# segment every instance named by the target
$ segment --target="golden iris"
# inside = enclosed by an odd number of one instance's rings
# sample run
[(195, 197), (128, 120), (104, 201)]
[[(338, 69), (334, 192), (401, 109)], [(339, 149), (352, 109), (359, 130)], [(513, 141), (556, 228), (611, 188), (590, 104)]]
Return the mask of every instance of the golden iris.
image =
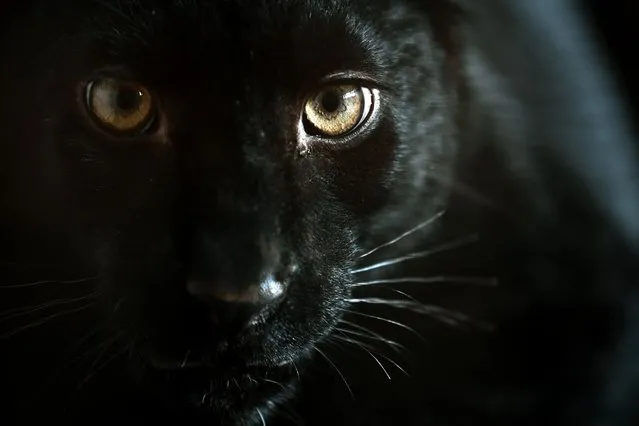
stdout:
[(304, 107), (305, 117), (308, 122), (319, 134), (329, 137), (338, 137), (347, 134), (357, 127), (361, 120), (365, 109), (365, 96), (362, 88), (354, 85), (345, 84), (329, 86), (324, 88), (308, 100)]
[(93, 81), (86, 86), (86, 99), (87, 107), (92, 117), (101, 125), (114, 132), (122, 134), (139, 133), (146, 131), (152, 122), (154, 117), (153, 98), (147, 89), (138, 83), (126, 82), (115, 79), (106, 78)]

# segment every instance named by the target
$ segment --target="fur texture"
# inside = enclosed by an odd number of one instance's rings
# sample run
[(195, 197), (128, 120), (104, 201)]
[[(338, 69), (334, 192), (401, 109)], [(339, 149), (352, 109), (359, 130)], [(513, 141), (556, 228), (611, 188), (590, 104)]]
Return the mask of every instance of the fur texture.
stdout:
[[(2, 30), (0, 45), (0, 236), (1, 370), (6, 398), (1, 413), (3, 423), (27, 424), (42, 418), (79, 422), (92, 415), (100, 423), (139, 419), (180, 424), (268, 425), (287, 422), (287, 409), (306, 424), (368, 425), (406, 423), (437, 425), (558, 424), (577, 413), (584, 423), (596, 406), (603, 377), (599, 362), (620, 336), (619, 288), (631, 274), (623, 261), (608, 264), (609, 254), (630, 252), (581, 184), (560, 161), (571, 154), (535, 150), (536, 163), (522, 165), (519, 151), (506, 144), (532, 134), (523, 118), (542, 117), (499, 75), (499, 56), (466, 29), (463, 11), (444, 0), (198, 1), (33, 0), (18, 5)], [(286, 280), (286, 295), (248, 330), (230, 335), (210, 322), (211, 309), (186, 291), (190, 280), (224, 284), (234, 291), (246, 290), (266, 274)], [(85, 108), (88, 83), (105, 78), (133, 81), (145, 87), (154, 99), (157, 117), (146, 132), (122, 136), (98, 127)], [(299, 135), (305, 103), (319, 89), (340, 82), (375, 90), (373, 110), (362, 126), (341, 139)], [(579, 268), (584, 261), (603, 268), (596, 271)]]

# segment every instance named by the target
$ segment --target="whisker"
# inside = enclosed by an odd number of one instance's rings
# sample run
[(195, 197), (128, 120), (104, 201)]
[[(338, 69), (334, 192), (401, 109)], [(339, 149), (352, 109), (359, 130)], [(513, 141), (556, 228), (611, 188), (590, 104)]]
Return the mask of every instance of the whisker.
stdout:
[[(96, 347), (100, 351), (89, 368), (90, 374), (86, 377), (90, 377), (95, 369), (102, 359), (108, 352), (111, 347), (121, 338), (124, 333), (120, 332), (113, 337), (109, 339), (107, 339), (101, 344)], [(80, 384), (78, 388), (81, 388), (84, 383), (88, 380), (85, 378)]]
[(180, 365), (180, 369), (184, 369), (186, 367), (191, 350), (187, 350), (184, 358), (181, 364)]
[(353, 270), (349, 273), (356, 274), (382, 268), (398, 264), (407, 261), (415, 259), (428, 257), (435, 254), (446, 251), (462, 247), (478, 241), (478, 235), (473, 234), (458, 239), (448, 243), (446, 243), (432, 249), (413, 253), (384, 261), (368, 266)]
[(421, 340), (425, 340), (422, 335), (412, 328), (402, 323), (382, 317), (363, 313), (355, 311), (345, 309), (344, 311), (352, 314), (374, 319), (394, 325), (403, 328), (419, 337)]
[(97, 297), (99, 293), (91, 293), (91, 294), (77, 298), (73, 298), (59, 299), (45, 303), (31, 306), (27, 307), (16, 308), (3, 312), (0, 316), (0, 322), (6, 321), (6, 320), (33, 313), (44, 310), (51, 307), (68, 304), (85, 300)]
[[(33, 399), (38, 399), (44, 392), (48, 390), (54, 381), (69, 367), (79, 361), (80, 361), (101, 347), (104, 343), (103, 343), (88, 349), (73, 358), (63, 365), (58, 367), (47, 379), (43, 381), (42, 386), (33, 395)], [(84, 344), (86, 342), (104, 328), (104, 322), (93, 329), (82, 338), (75, 343), (73, 349), (69, 350), (69, 354), (73, 354), (80, 350)]]
[(43, 285), (52, 284), (74, 284), (92, 281), (98, 278), (98, 276), (93, 276), (95, 277), (90, 277), (86, 278), (71, 280), (45, 280), (22, 284), (6, 286), (0, 286), (0, 290), (7, 289), (14, 289), (29, 288)]
[[(448, 310), (448, 312), (453, 313), (464, 316), (474, 325), (480, 328), (485, 329), (492, 329), (491, 325), (485, 322), (474, 319), (470, 317), (466, 316), (460, 312), (456, 312)], [(415, 298), (409, 294), (404, 292), (397, 289), (387, 288), (387, 289), (405, 297), (413, 302), (418, 305), (423, 305), (423, 303)], [(432, 306), (439, 309), (445, 309), (445, 308)], [(459, 325), (458, 323), (453, 325)]]
[(455, 276), (433, 276), (431, 277), (411, 277), (399, 278), (383, 279), (359, 282), (350, 285), (353, 287), (359, 287), (386, 284), (420, 283), (430, 284), (431, 283), (450, 283), (471, 284), (480, 286), (493, 287), (498, 286), (498, 277), (477, 277)]
[(127, 22), (131, 22), (131, 16), (127, 14), (121, 9), (120, 9), (115, 5), (111, 4), (111, 2), (102, 0), (91, 0), (97, 4), (106, 8), (118, 15), (120, 18), (124, 18)]
[(116, 303), (113, 308), (112, 311), (113, 314), (117, 313), (126, 299), (125, 297), (121, 297)]
[(431, 170), (429, 176), (442, 184), (447, 186), (457, 193), (464, 196), (478, 204), (502, 211), (504, 210), (492, 200), (485, 195), (481, 193), (476, 189), (467, 184), (464, 184), (459, 181), (435, 172), (434, 170)]
[(0, 335), (0, 340), (6, 339), (14, 336), (22, 332), (42, 325), (49, 322), (54, 319), (59, 317), (73, 314), (89, 308), (96, 304), (93, 302), (88, 304), (81, 307), (69, 310), (56, 313), (49, 316), (39, 321), (18, 328), (6, 334)]
[[(439, 307), (432, 305), (425, 305), (420, 301), (414, 297), (407, 293), (397, 289), (385, 288), (395, 293), (405, 297), (414, 304), (418, 306), (427, 306), (438, 309), (441, 309), (451, 313), (451, 314), (456, 312), (451, 311), (444, 309), (446, 308)], [(449, 324), (450, 325), (459, 325), (459, 323)], [(472, 321), (469, 316), (467, 321)], [(479, 322), (473, 322), (477, 325), (479, 325)], [(457, 312), (457, 314), (462, 315), (462, 313)], [(440, 321), (443, 319), (438, 317)]]
[(314, 346), (314, 350), (316, 350), (335, 370), (341, 378), (343, 381), (352, 399), (355, 400), (355, 398), (351, 388), (347, 381), (345, 377), (342, 373), (328, 356), (318, 348)]
[(394, 244), (398, 242), (404, 238), (414, 233), (431, 224), (442, 217), (445, 213), (444, 209), (433, 216), (395, 238), (374, 248), (363, 254), (359, 258), (361, 259), (370, 255), (384, 248)]
[(460, 322), (472, 322), (469, 317), (461, 313), (453, 311), (434, 305), (429, 305), (421, 303), (416, 303), (412, 301), (402, 300), (395, 300), (379, 298), (364, 298), (362, 299), (349, 299), (349, 303), (355, 303), (378, 304), (388, 306), (395, 308), (406, 309), (412, 312), (431, 316), (451, 325), (459, 325)]
[(109, 358), (99, 366), (82, 381), (78, 387), (79, 390), (82, 387), (94, 377), (109, 364), (128, 351), (130, 349), (126, 346)]
[(389, 381), (392, 380), (391, 376), (383, 365), (367, 347), (370, 346), (355, 339), (347, 338), (349, 337), (335, 335), (334, 337), (338, 339), (347, 343), (350, 343), (357, 346), (364, 351), (370, 355), (376, 362), (380, 367)]
[[(79, 361), (85, 358), (94, 352), (101, 349), (108, 341), (111, 345), (111, 339), (106, 339), (106, 340), (93, 347), (88, 349), (80, 354), (76, 357), (67, 363), (64, 367), (65, 368), (71, 365), (77, 361)], [(89, 338), (101, 329), (97, 328), (86, 336), (82, 340), (76, 347), (78, 350), (86, 340), (91, 339)]]
[(345, 328), (339, 327), (335, 327), (335, 330), (341, 332), (341, 333), (345, 333), (360, 337), (366, 338), (370, 338), (371, 337), (367, 334), (359, 332)]
[(262, 378), (262, 381), (274, 384), (280, 387), (285, 391), (287, 390), (285, 386), (281, 383), (270, 379), (264, 378)]
[(365, 332), (360, 332), (352, 330), (345, 328), (336, 328), (337, 330), (361, 337), (371, 339), (387, 344), (394, 350), (399, 353), (400, 349), (407, 350), (405, 346), (391, 340), (385, 338), (379, 334), (373, 332), (363, 327), (356, 324), (345, 321), (341, 321), (345, 324), (361, 329)]
[(330, 335), (326, 336), (323, 342), (327, 345), (332, 345), (337, 348), (341, 350), (343, 349), (343, 345), (340, 343), (342, 343), (335, 334), (328, 334)]
[(266, 426), (266, 422), (264, 417), (259, 408), (256, 408), (258, 414), (261, 420), (262, 426)]
[(294, 369), (296, 372), (296, 374), (298, 381), (301, 381), (301, 378), (299, 370), (293, 359), (291, 359), (291, 364)]
[[(376, 350), (376, 348), (363, 342), (357, 341), (360, 345), (364, 345), (369, 349), (373, 351), (379, 356), (383, 358), (392, 364), (403, 373), (408, 377), (410, 377), (410, 375), (407, 371), (391, 358), (380, 352)], [(337, 328), (342, 332), (351, 332), (351, 330), (341, 328)], [(356, 341), (356, 339), (348, 339), (351, 340)], [(355, 325), (357, 324), (353, 324), (351, 325)]]
[(74, 345), (74, 347), (71, 351), (71, 354), (72, 353), (78, 350), (90, 339), (105, 328), (106, 322), (107, 321), (103, 321), (94, 328), (89, 332), (82, 338), (77, 341)]
[(392, 291), (392, 292), (400, 295), (405, 297), (410, 300), (418, 304), (423, 303), (411, 295), (407, 293), (397, 289), (384, 287), (386, 289)]
[(377, 304), (401, 309), (405, 309), (412, 312), (429, 316), (451, 326), (458, 326), (462, 324), (472, 324), (482, 329), (491, 330), (492, 328), (490, 324), (483, 321), (477, 320), (467, 315), (460, 312), (447, 309), (440, 306), (423, 304), (423, 303), (410, 300), (395, 300), (379, 298), (366, 298), (362, 299), (348, 299), (352, 303), (360, 303)]
[(335, 334), (330, 337), (349, 343), (354, 344), (361, 347), (365, 347), (369, 349), (374, 349), (374, 346), (365, 342), (360, 341), (350, 337), (344, 334), (344, 333), (349, 331), (350, 330), (340, 328), (336, 328), (334, 329), (340, 333), (341, 334)]
[(389, 357), (381, 353), (377, 352), (377, 356), (378, 355), (382, 357), (392, 364), (398, 369), (405, 375), (410, 378), (410, 374), (396, 362)]

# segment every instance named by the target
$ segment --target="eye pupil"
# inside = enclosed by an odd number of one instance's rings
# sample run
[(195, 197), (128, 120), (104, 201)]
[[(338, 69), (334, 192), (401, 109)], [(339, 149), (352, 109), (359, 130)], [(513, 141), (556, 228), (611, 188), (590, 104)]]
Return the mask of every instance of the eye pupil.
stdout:
[(118, 136), (133, 135), (138, 136), (146, 133), (150, 129), (155, 117), (155, 110), (152, 96), (146, 88), (137, 83), (108, 78), (93, 80), (85, 86), (85, 107), (90, 115), (103, 130), (113, 132)]
[(122, 111), (133, 111), (139, 108), (141, 100), (143, 94), (138, 90), (130, 88), (121, 88), (116, 95), (115, 103), (117, 108)]
[(333, 113), (337, 112), (342, 102), (341, 96), (337, 92), (333, 90), (334, 91), (327, 91), (322, 94), (320, 100), (320, 104), (322, 108), (328, 113)]

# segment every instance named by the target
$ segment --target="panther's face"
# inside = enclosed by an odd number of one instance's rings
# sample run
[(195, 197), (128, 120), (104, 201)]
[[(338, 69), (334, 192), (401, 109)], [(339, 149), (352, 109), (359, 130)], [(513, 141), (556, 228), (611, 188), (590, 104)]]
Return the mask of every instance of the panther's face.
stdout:
[(445, 55), (436, 45), (425, 16), (402, 2), (320, 1), (262, 3), (235, 1), (159, 2), (60, 1), (36, 1), (17, 17), (0, 44), (5, 69), (0, 79), (1, 158), (11, 202), (4, 200), (3, 232), (37, 244), (30, 255), (57, 262), (71, 274), (91, 276), (73, 287), (88, 293), (92, 311), (136, 365), (146, 366), (141, 379), (151, 384), (170, 376), (169, 399), (210, 409), (217, 415), (237, 421), (261, 419), (277, 399), (293, 392), (299, 361), (317, 353), (316, 344), (329, 334), (345, 312), (359, 255), (440, 208), (445, 191), (428, 177), (450, 173), (454, 149), (452, 107), (445, 102), (449, 93), (443, 78)]

